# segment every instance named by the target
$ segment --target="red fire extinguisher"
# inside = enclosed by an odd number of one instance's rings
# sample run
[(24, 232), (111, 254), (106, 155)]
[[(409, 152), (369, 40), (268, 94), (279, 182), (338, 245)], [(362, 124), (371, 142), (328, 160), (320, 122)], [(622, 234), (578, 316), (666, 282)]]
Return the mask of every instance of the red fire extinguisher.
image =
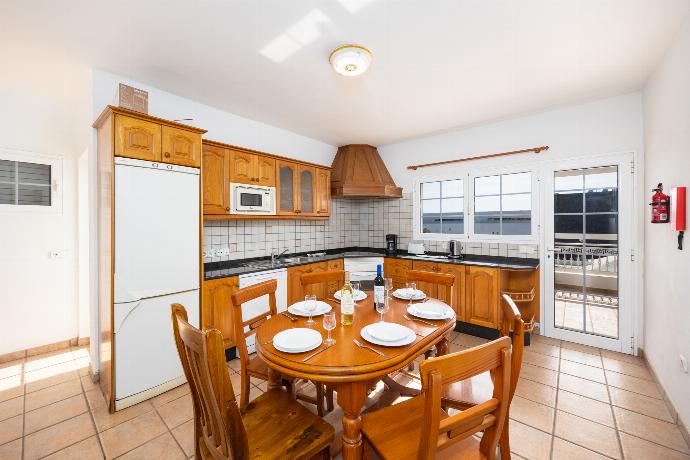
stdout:
[(669, 196), (663, 193), (663, 186), (660, 182), (657, 187), (652, 191), (657, 192), (652, 197), (652, 201), (650, 204), (652, 210), (651, 219), (651, 223), (665, 223), (669, 222), (670, 201)]

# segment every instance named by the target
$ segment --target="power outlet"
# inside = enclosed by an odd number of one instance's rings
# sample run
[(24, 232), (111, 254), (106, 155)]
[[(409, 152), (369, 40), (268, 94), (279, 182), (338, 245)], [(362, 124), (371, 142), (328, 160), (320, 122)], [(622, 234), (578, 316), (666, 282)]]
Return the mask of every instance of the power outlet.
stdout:
[(214, 254), (216, 257), (229, 255), (230, 253), (229, 248), (224, 248), (215, 250)]
[(687, 358), (683, 355), (679, 355), (680, 363), (684, 373), (688, 373), (689, 371)]

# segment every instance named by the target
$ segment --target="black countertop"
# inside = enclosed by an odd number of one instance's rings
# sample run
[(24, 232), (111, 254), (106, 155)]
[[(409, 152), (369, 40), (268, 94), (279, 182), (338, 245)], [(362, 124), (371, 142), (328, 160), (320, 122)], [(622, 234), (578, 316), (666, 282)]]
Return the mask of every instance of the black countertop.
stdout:
[[(270, 257), (247, 259), (241, 259), (218, 262), (204, 263), (204, 279), (208, 280), (228, 277), (320, 262), (348, 257), (385, 257), (452, 264), (482, 266), (507, 269), (533, 269), (539, 266), (539, 259), (472, 255), (464, 255), (462, 259), (450, 259), (443, 254), (429, 253), (422, 255), (409, 254), (405, 251), (400, 250), (394, 255), (386, 254), (383, 249), (360, 247), (345, 248), (286, 255), (275, 263), (271, 264)], [(310, 256), (306, 254), (319, 254)]]

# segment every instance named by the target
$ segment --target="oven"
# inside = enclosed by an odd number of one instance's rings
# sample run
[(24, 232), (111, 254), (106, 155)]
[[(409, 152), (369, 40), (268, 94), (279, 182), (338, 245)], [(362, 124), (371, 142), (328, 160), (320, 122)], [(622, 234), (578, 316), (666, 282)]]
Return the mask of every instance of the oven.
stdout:
[(230, 183), (230, 214), (260, 215), (276, 215), (276, 191), (275, 187), (242, 184), (238, 183)]

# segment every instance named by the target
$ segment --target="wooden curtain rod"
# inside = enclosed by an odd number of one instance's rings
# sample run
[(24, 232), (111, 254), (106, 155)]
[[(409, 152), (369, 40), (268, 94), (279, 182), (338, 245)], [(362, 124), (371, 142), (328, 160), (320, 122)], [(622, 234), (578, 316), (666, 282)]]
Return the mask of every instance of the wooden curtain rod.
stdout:
[(491, 158), (519, 154), (532, 152), (536, 154), (549, 149), (549, 146), (541, 146), (539, 147), (512, 151), (482, 155), (471, 157), (452, 160), (407, 166), (407, 170), (416, 170), (420, 168), (463, 162), (481, 159)]

